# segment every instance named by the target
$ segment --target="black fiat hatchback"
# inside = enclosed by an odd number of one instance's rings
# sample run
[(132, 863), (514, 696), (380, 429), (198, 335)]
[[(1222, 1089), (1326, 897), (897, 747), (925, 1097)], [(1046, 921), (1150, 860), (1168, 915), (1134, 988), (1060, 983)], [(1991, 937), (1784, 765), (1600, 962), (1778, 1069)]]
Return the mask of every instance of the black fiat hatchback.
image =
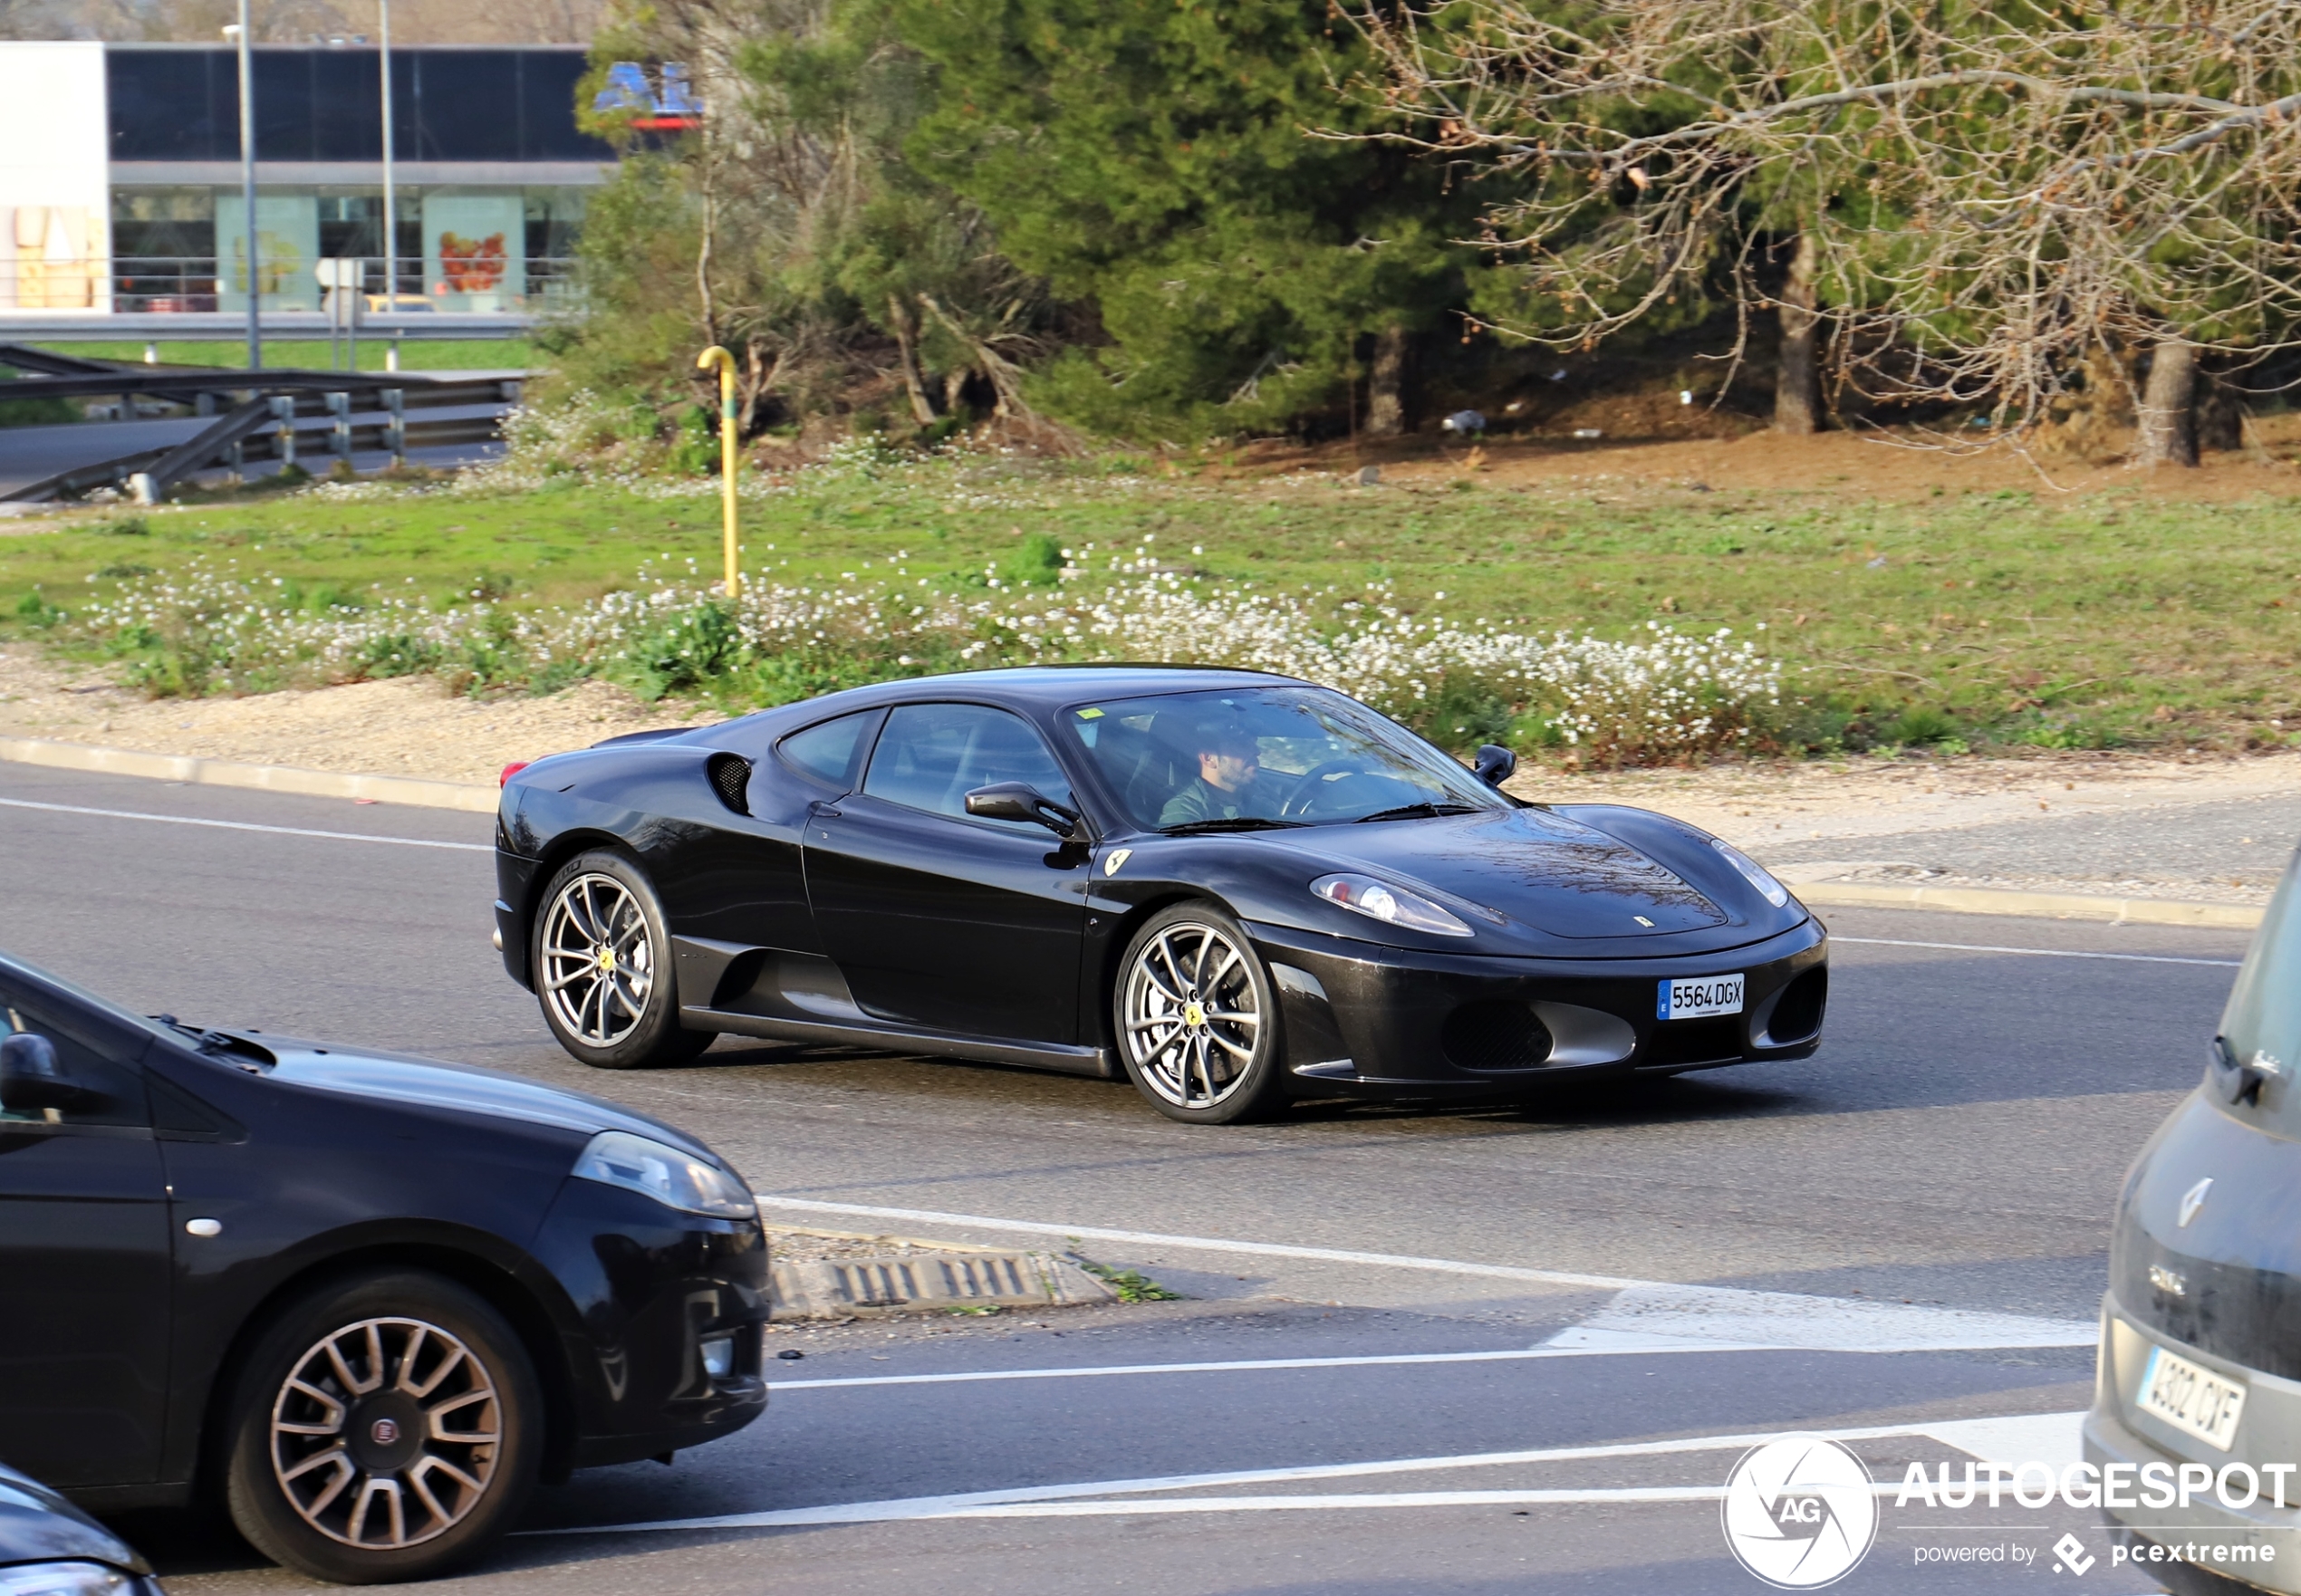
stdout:
[(663, 1456), (740, 1429), (765, 1408), (758, 1327), (766, 1317), (766, 1245), (748, 1188), (710, 1149), (678, 1130), (603, 1101), (475, 1068), (144, 1017), (0, 955), (0, 1458), (95, 1512), (215, 1500), (265, 1555), (342, 1583), (423, 1578), (468, 1558), (511, 1524), (532, 1486), (581, 1467)]

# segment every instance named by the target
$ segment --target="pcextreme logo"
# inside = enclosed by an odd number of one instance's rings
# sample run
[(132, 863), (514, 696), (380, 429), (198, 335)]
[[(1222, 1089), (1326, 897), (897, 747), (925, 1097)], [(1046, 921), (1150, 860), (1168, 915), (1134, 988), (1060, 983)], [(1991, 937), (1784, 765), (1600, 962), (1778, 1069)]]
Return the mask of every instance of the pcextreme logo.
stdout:
[(1858, 1567), (1871, 1548), (1878, 1528), (1878, 1505), (1872, 1476), (1847, 1447), (1822, 1437), (1789, 1435), (1754, 1448), (1741, 1458), (1728, 1476), (1721, 1507), (1722, 1528), (1730, 1552), (1750, 1573), (1768, 1585), (1786, 1590), (1807, 1590), (1832, 1584)]

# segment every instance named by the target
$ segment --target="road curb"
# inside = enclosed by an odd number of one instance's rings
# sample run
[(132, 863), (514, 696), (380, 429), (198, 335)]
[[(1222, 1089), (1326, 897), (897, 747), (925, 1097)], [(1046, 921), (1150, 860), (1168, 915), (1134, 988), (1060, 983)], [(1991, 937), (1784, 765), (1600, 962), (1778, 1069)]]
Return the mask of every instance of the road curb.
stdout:
[(1882, 908), (1967, 914), (2073, 918), (2119, 923), (2246, 930), (2258, 929), (2264, 915), (2261, 906), (1984, 889), (1885, 886), (1851, 883), (1813, 883), (1792, 889), (1809, 908)]
[(782, 1322), (1008, 1308), (1043, 1308), (1112, 1303), (1119, 1293), (1073, 1262), (1045, 1252), (1006, 1254), (942, 1252), (846, 1260), (812, 1260), (774, 1264), (771, 1273), (772, 1318)]
[(352, 774), (142, 752), (34, 738), (0, 737), (0, 761), (186, 784), (264, 790), (287, 793), (488, 813), (497, 810), (497, 789), (477, 784), (374, 774)]

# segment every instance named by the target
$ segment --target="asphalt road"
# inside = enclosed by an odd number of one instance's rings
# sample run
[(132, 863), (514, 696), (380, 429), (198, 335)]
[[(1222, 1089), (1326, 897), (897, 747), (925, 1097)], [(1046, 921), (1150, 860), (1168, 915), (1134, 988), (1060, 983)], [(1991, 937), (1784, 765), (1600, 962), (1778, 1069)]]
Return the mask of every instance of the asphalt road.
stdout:
[[(1787, 1429), (1841, 1430), (1881, 1480), (1923, 1463), (2058, 1457), (2091, 1390), (2092, 1352), (2082, 1343), (2101, 1289), (2111, 1203), (2140, 1142), (2192, 1083), (2244, 939), (2230, 934), (1878, 912), (1833, 912), (1836, 969), (1828, 1043), (1813, 1061), (1701, 1074), (1513, 1110), (1314, 1109), (1276, 1125), (1212, 1130), (1169, 1123), (1121, 1086), (986, 1067), (727, 1042), (687, 1069), (603, 1077), (560, 1055), (486, 946), (492, 880), (485, 818), (0, 767), (0, 946), (149, 1010), (442, 1054), (600, 1091), (707, 1132), (785, 1221), (1031, 1245), (1083, 1232), (1094, 1256), (1142, 1270), (1195, 1300), (1042, 1316), (783, 1332), (775, 1343), (804, 1352), (759, 1425), (675, 1464), (597, 1471), (539, 1497), (522, 1538), (448, 1591), (1757, 1591), (1722, 1542), (1715, 1491), (1747, 1445)], [(1988, 1591), (2051, 1577), (2055, 1538), (2075, 1531), (2095, 1559), (2085, 1589), (2148, 1590), (2080, 1510), (1898, 1508), (1888, 1495), (1877, 1545), (1843, 1590)], [(179, 1592), (303, 1590), (216, 1530), (174, 1516), (132, 1524)], [(1941, 1547), (1997, 1549), (2003, 1561), (1922, 1562)], [(1545, 1280), (1545, 1271), (1610, 1276), (1631, 1289)], [(188, 826), (89, 809), (231, 822)]]
[(1903, 834), (1786, 841), (1765, 848), (1766, 858), (1778, 863), (1820, 860), (1894, 861), (1959, 879), (2065, 881), (2069, 891), (2104, 890), (2100, 883), (2120, 883), (2123, 891), (2165, 887), (2203, 898), (2227, 887), (2266, 889), (2275, 884), (2301, 834), (2301, 795), (2267, 795), (2109, 814), (2072, 814)]

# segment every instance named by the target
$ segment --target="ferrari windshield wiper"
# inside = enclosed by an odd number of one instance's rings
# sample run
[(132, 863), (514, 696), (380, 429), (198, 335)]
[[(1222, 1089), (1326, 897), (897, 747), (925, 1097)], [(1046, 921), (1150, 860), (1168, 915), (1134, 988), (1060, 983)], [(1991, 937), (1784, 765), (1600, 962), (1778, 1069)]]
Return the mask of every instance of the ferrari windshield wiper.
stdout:
[(1312, 822), (1251, 816), (1233, 816), (1214, 818), (1160, 828), (1161, 835), (1179, 836), (1277, 829), (1295, 829), (1305, 826)]
[(1408, 818), (1433, 817), (1449, 814), (1477, 812), (1479, 806), (1449, 803), (1444, 803), (1424, 801), (1381, 811), (1360, 817), (1353, 824)]

